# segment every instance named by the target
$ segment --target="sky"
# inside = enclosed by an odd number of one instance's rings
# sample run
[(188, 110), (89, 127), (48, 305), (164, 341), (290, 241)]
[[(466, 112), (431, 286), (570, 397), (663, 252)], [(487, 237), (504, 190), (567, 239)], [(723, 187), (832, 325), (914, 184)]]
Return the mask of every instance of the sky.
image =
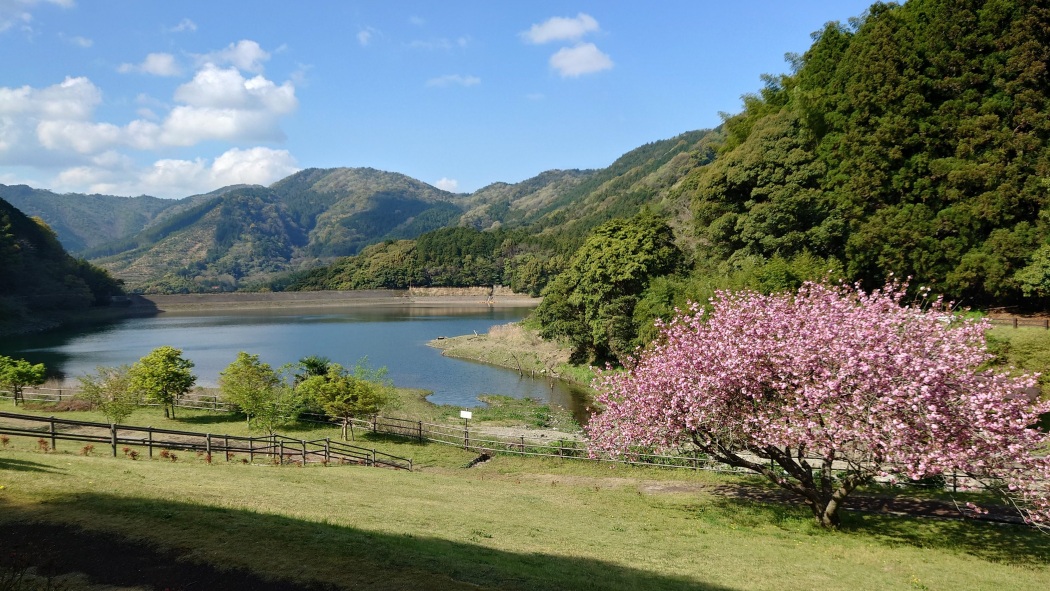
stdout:
[(239, 183), (270, 184), (303, 168), (368, 167), (402, 173), (452, 192), (468, 193), (494, 182), (520, 182), (547, 170), (603, 168), (636, 146), (720, 124), (720, 113), (740, 112), (742, 95), (761, 89), (761, 75), (789, 72), (785, 54), (804, 52), (825, 23), (863, 15), (870, 0), (666, 0), (658, 2), (596, 1), (315, 1), (0, 0), (0, 184), (24, 184), (57, 192), (180, 198)]

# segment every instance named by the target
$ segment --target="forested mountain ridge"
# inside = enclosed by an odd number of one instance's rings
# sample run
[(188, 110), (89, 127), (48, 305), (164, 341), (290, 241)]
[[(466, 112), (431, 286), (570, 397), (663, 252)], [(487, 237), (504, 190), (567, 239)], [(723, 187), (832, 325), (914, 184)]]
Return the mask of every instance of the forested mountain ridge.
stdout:
[(121, 286), (104, 271), (82, 260), (71, 257), (59, 243), (54, 232), (42, 220), (30, 218), (4, 200), (0, 198), (0, 330), (5, 324), (23, 322), (43, 313), (84, 309), (94, 305), (109, 305), (111, 296), (123, 294)]
[(1025, 303), (1050, 294), (1050, 275), (1049, 256), (1050, 150), (1050, 7), (1044, 2), (1025, 0), (986, 2), (954, 0), (912, 0), (900, 6), (878, 3), (849, 26), (832, 23), (816, 35), (814, 44), (803, 56), (795, 56), (793, 74), (769, 78), (760, 94), (747, 98), (745, 112), (726, 120), (726, 140), (712, 166), (694, 171), (685, 186), (692, 201), (703, 265), (733, 265), (750, 257), (791, 259), (805, 254), (839, 262), (846, 277), (874, 288), (893, 274), (968, 305)]
[(212, 193), (181, 200), (136, 234), (90, 248), (84, 254), (127, 281), (130, 288), (148, 291), (226, 291), (260, 286), (278, 273), (315, 265), (321, 261), (358, 252), (363, 247), (378, 241), (415, 237), (427, 231), (454, 223), (463, 211), (454, 202), (456, 196), (400, 174), (364, 168), (308, 169), (285, 178), (270, 187), (252, 186), (230, 187)]
[(0, 184), (0, 197), (27, 215), (43, 218), (55, 232), (63, 246), (71, 252), (80, 252), (108, 241), (117, 239), (139, 232), (164, 211), (178, 204), (176, 201), (147, 196), (130, 198), (105, 195), (58, 194), (22, 185), (8, 186)]
[[(849, 24), (831, 23), (815, 34), (810, 50), (791, 58), (791, 74), (764, 77), (765, 87), (744, 99), (744, 109), (716, 130), (691, 132), (636, 148), (605, 169), (549, 171), (517, 184), (496, 183), (469, 195), (451, 194), (399, 174), (366, 169), (307, 169), (265, 188), (241, 188), (215, 199), (239, 195), (239, 205), (200, 202), (163, 213), (135, 238), (95, 249), (117, 273), (135, 266), (145, 279), (152, 268), (150, 248), (183, 255), (160, 266), (185, 280), (179, 289), (233, 289), (253, 285), (282, 270), (303, 270), (351, 253), (360, 255), (273, 283), (273, 289), (314, 289), (503, 283), (535, 293), (564, 268), (590, 232), (615, 218), (630, 218), (644, 209), (667, 222), (686, 261), (672, 276), (651, 278), (661, 294), (638, 295), (640, 322), (689, 298), (703, 300), (713, 289), (749, 287), (765, 291), (792, 288), (805, 279), (831, 276), (878, 287), (892, 274), (969, 306), (1050, 304), (1050, 51), (1050, 6), (1036, 0), (912, 0), (902, 5), (877, 3)], [(256, 226), (219, 222), (223, 211), (237, 212)], [(237, 256), (250, 262), (237, 268)]]
[(370, 246), (359, 254), (322, 267), (279, 279), (271, 286), (275, 289), (304, 290), (381, 288), (404, 288), (412, 285), (454, 287), (499, 283), (537, 296), (550, 279), (562, 270), (570, 257), (593, 229), (613, 219), (632, 216), (645, 208), (668, 219), (686, 251), (694, 244), (688, 197), (684, 197), (679, 185), (688, 173), (709, 163), (721, 134), (715, 131), (696, 131), (644, 145), (623, 155), (607, 168), (596, 170), (549, 171), (516, 184), (496, 183), (465, 197), (466, 210), (454, 226), (425, 233), (414, 241), (388, 241)]

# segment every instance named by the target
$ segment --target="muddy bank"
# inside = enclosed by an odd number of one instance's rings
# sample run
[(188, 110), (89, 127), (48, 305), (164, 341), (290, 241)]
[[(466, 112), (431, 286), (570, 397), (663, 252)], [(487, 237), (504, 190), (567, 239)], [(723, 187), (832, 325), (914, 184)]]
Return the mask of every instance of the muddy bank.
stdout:
[(518, 371), (522, 376), (562, 380), (580, 386), (589, 387), (593, 375), (589, 368), (569, 364), (571, 350), (554, 342), (542, 340), (536, 332), (523, 327), (519, 322), (492, 327), (488, 333), (443, 338), (430, 341), (427, 345), (440, 349), (445, 356), (492, 364)]
[(248, 309), (303, 307), (401, 306), (409, 305), (422, 306), (534, 307), (542, 300), (525, 295), (517, 294), (501, 288), (413, 288), (406, 290), (365, 290), (345, 291), (234, 293), (160, 295), (140, 295), (130, 296), (131, 304), (128, 308), (129, 312), (145, 308), (151, 308), (157, 311), (172, 311), (202, 309), (221, 309), (225, 308)]

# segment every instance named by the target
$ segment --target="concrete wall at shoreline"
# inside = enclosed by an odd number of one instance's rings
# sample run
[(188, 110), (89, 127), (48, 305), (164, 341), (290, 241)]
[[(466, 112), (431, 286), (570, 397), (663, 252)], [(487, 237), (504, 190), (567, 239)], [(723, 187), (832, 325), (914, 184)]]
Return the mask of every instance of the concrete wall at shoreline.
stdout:
[(160, 295), (136, 295), (130, 297), (133, 308), (154, 308), (161, 311), (166, 310), (221, 307), (255, 308), (302, 306), (399, 305), (440, 303), (444, 304), (467, 305), (534, 306), (541, 300), (521, 294), (515, 294), (507, 288), (412, 288), (408, 290), (365, 290), (343, 291), (231, 293)]

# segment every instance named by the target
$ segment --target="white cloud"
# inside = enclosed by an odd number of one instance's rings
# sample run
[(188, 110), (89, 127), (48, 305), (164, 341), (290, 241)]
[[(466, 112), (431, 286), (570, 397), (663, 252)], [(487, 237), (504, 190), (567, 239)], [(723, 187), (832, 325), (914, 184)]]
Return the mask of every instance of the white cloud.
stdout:
[(198, 57), (201, 64), (209, 64), (219, 65), (230, 64), (241, 70), (260, 74), (264, 68), (263, 63), (269, 60), (270, 54), (261, 48), (257, 42), (250, 40), (241, 40), (236, 43), (232, 43), (225, 49), (207, 54)]
[(429, 79), (426, 83), (426, 87), (445, 87), (455, 85), (467, 87), (474, 86), (480, 84), (481, 79), (475, 76), (454, 74)]
[(357, 34), (357, 39), (360, 45), (364, 47), (369, 45), (371, 41), (374, 34), (373, 29), (369, 28), (360, 30)]
[(592, 16), (581, 12), (575, 18), (563, 17), (553, 17), (540, 24), (535, 24), (527, 31), (521, 33), (522, 38), (528, 42), (535, 44), (541, 44), (553, 41), (576, 41), (588, 33), (601, 30), (598, 23)]
[(72, 167), (61, 172), (54, 180), (56, 190), (95, 193), (130, 195), (147, 194), (162, 197), (176, 198), (211, 191), (223, 186), (238, 184), (255, 184), (268, 185), (299, 170), (296, 160), (288, 151), (259, 147), (246, 149), (231, 149), (210, 161), (200, 158), (192, 160), (170, 159), (158, 160), (148, 167), (137, 169), (125, 159), (117, 157), (106, 160), (101, 159), (87, 166)]
[[(15, 88), (0, 87), (0, 162), (6, 163), (45, 160), (48, 153), (57, 161), (74, 157), (83, 159), (107, 150), (122, 147), (144, 150), (152, 150), (172, 146), (191, 146), (204, 141), (214, 140), (232, 142), (282, 141), (285, 137), (279, 126), (280, 118), (294, 111), (298, 106), (294, 85), (290, 81), (279, 85), (261, 76), (245, 79), (236, 68), (223, 69), (209, 64), (198, 72), (192, 80), (180, 86), (173, 95), (177, 105), (172, 108), (142, 94), (135, 100), (147, 110), (140, 109), (140, 117), (123, 126), (93, 121), (94, 110), (102, 101), (101, 91), (87, 78), (68, 78), (59, 84), (39, 89), (26, 86)], [(154, 109), (164, 109), (161, 115)]]
[(454, 192), (458, 189), (459, 184), (458, 180), (444, 177), (434, 183), (434, 186), (437, 188), (445, 191)]
[(42, 4), (51, 4), (66, 8), (70, 8), (76, 4), (73, 0), (0, 0), (0, 32), (4, 32), (12, 27), (16, 24), (21, 24), (25, 28), (32, 20), (32, 15), (31, 10)]
[(174, 56), (167, 53), (150, 53), (141, 64), (133, 64), (125, 63), (118, 67), (119, 73), (128, 73), (137, 72), (149, 74), (157, 76), (168, 77), (177, 76), (181, 74), (181, 69)]
[(462, 36), (455, 39), (441, 38), (426, 40), (415, 40), (408, 44), (410, 48), (431, 51), (439, 50), (448, 51), (459, 48), (459, 49), (466, 48), (470, 42), (470, 38), (466, 36)]
[(613, 68), (613, 63), (609, 56), (602, 52), (593, 43), (583, 43), (570, 48), (563, 48), (550, 57), (549, 64), (563, 77), (576, 77)]
[(415, 26), (420, 27), (426, 25), (426, 20), (421, 17), (417, 16), (409, 16), (409, 23)]
[(177, 25), (168, 29), (169, 32), (194, 32), (197, 30), (197, 26), (195, 22), (187, 18), (183, 18)]
[(67, 40), (70, 44), (83, 48), (88, 48), (92, 47), (94, 43), (92, 39), (81, 36), (75, 36), (67, 38)]
[(52, 119), (87, 120), (92, 116), (95, 108), (101, 101), (101, 92), (89, 79), (82, 77), (67, 77), (62, 83), (41, 89), (24, 86), (17, 88), (0, 87), (0, 116), (8, 115), (33, 118)]
[[(290, 81), (278, 83), (260, 74), (241, 74), (247, 70), (260, 68), (269, 55), (252, 42), (241, 42), (211, 56), (189, 80), (180, 85), (166, 101), (141, 93), (129, 107), (136, 110), (135, 120), (114, 123), (98, 119), (95, 112), (103, 103), (103, 91), (86, 77), (68, 77), (58, 84), (42, 87), (0, 87), (0, 165), (38, 169), (51, 179), (51, 187), (61, 190), (132, 195), (144, 193), (172, 197), (214, 190), (219, 186), (241, 183), (267, 184), (298, 170), (296, 160), (288, 151), (259, 146), (261, 142), (283, 141), (280, 119), (298, 109), (295, 85)], [(208, 141), (226, 142), (226, 152), (213, 159), (157, 159), (142, 152), (195, 146)], [(160, 75), (171, 74), (178, 65), (170, 54), (151, 54), (141, 63), (125, 69)]]

